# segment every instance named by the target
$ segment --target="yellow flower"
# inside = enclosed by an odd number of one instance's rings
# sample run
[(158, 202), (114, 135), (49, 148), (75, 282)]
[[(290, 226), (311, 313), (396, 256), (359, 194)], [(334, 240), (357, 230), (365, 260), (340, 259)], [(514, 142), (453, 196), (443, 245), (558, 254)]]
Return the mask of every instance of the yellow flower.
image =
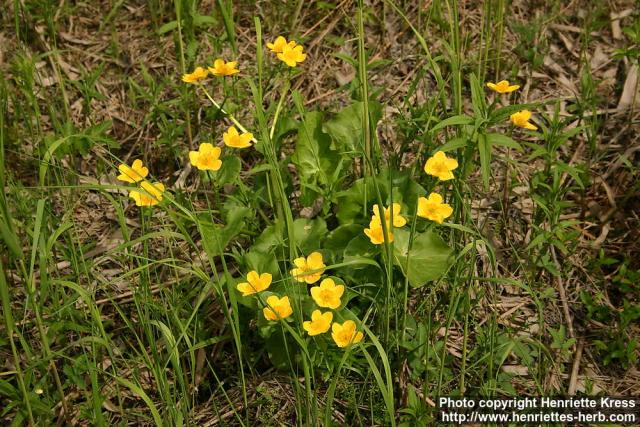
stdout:
[(121, 173), (122, 174), (117, 176), (118, 180), (130, 183), (135, 183), (143, 180), (147, 176), (149, 172), (147, 167), (143, 166), (143, 162), (138, 159), (133, 162), (131, 167), (125, 164), (121, 164), (118, 168)]
[(448, 217), (452, 215), (453, 209), (449, 204), (443, 203), (443, 199), (442, 196), (436, 193), (431, 193), (428, 198), (420, 197), (418, 201), (417, 215), (424, 218), (434, 221), (440, 224)]
[(135, 201), (137, 206), (153, 206), (159, 203), (163, 198), (162, 194), (165, 190), (165, 186), (161, 183), (151, 183), (147, 181), (142, 181), (141, 186), (144, 191), (136, 190), (130, 190), (129, 196)]
[(456, 159), (450, 158), (447, 157), (444, 152), (439, 151), (433, 156), (428, 159), (424, 167), (425, 173), (437, 177), (442, 181), (449, 180), (454, 178), (452, 171), (458, 167), (458, 163)]
[(190, 83), (191, 84), (196, 83), (203, 79), (207, 77), (209, 72), (205, 69), (202, 67), (197, 67), (192, 73), (183, 75), (182, 77), (182, 81), (186, 83)]
[(296, 67), (297, 63), (301, 63), (305, 60), (306, 56), (303, 52), (303, 45), (295, 45), (295, 41), (293, 46), (291, 41), (290, 43), (284, 46), (281, 53), (277, 53), (277, 57), (291, 67)]
[[(373, 215), (368, 229), (364, 230), (365, 235), (367, 235), (372, 243), (377, 245), (384, 243), (384, 231), (383, 231), (379, 206), (376, 203), (373, 207)], [(394, 238), (393, 236), (391, 224), (395, 227), (403, 227), (408, 221), (400, 214), (401, 206), (399, 203), (392, 203), (393, 213), (393, 220), (391, 217), (391, 207), (384, 208), (384, 216), (388, 234), (389, 242), (393, 242)]]
[(213, 67), (208, 67), (208, 71), (217, 77), (233, 76), (235, 74), (239, 73), (239, 70), (235, 67), (237, 67), (237, 61), (226, 62), (222, 59), (216, 59), (214, 62)]
[(319, 286), (312, 287), (310, 290), (311, 295), (314, 301), (318, 306), (326, 308), (337, 309), (341, 303), (340, 299), (344, 292), (344, 285), (336, 285), (332, 278), (327, 278), (322, 281)]
[(501, 81), (497, 83), (495, 83), (489, 82), (485, 85), (494, 91), (501, 94), (505, 93), (509, 93), (519, 89), (520, 85), (510, 85), (508, 81), (507, 80), (503, 80)]
[(272, 275), (268, 273), (263, 273), (259, 275), (256, 271), (252, 271), (247, 274), (247, 282), (239, 283), (236, 288), (241, 292), (242, 292), (243, 296), (248, 296), (268, 289), (272, 281)]
[(275, 321), (280, 319), (284, 319), (290, 316), (293, 312), (291, 305), (287, 296), (280, 298), (274, 295), (270, 295), (266, 300), (267, 306), (263, 309), (263, 313), (264, 317), (268, 320)]
[(326, 332), (329, 330), (331, 323), (333, 319), (333, 313), (329, 311), (324, 313), (319, 310), (313, 310), (311, 317), (311, 321), (303, 321), (303, 329), (308, 332), (309, 336), (315, 336)]
[(510, 118), (512, 123), (516, 126), (531, 130), (537, 130), (537, 127), (528, 121), (532, 115), (531, 111), (526, 110), (522, 110), (511, 115)]
[(319, 252), (312, 252), (306, 259), (303, 257), (296, 258), (294, 261), (296, 268), (292, 269), (291, 273), (298, 282), (305, 282), (308, 284), (312, 284), (318, 281), (325, 269), (326, 265), (324, 264), (322, 254)]
[(211, 170), (215, 171), (220, 169), (222, 162), (219, 158), (222, 150), (218, 147), (214, 147), (211, 143), (202, 143), (200, 146), (198, 151), (189, 151), (189, 158), (192, 165), (200, 170)]
[(287, 42), (286, 38), (282, 36), (278, 36), (274, 42), (272, 43), (267, 43), (267, 48), (268, 48), (274, 53), (282, 53), (284, 47), (288, 45), (292, 47), (296, 47), (296, 42), (294, 41)]
[[(384, 208), (384, 213), (386, 224), (390, 224), (391, 213), (391, 209), (393, 212), (393, 227), (403, 227), (407, 222), (405, 218), (400, 215), (401, 207), (400, 203), (393, 203), (392, 206), (393, 209), (390, 207)], [(380, 212), (379, 207), (376, 203), (373, 207), (374, 217), (380, 218)]]
[(334, 341), (338, 346), (342, 348), (346, 347), (351, 344), (356, 344), (362, 341), (364, 335), (361, 331), (356, 331), (356, 326), (355, 322), (351, 320), (346, 320), (342, 325), (338, 323), (333, 323), (332, 328), (332, 337)]
[(226, 146), (234, 148), (246, 148), (251, 146), (251, 142), (253, 139), (253, 134), (248, 132), (241, 134), (238, 133), (237, 129), (233, 126), (228, 128), (227, 132), (223, 133), (223, 140)]
[[(368, 229), (364, 229), (364, 233), (370, 239), (371, 243), (376, 245), (384, 243), (384, 232), (380, 218), (376, 216), (373, 216)], [(387, 231), (389, 239), (389, 242), (393, 242), (394, 238), (390, 228), (388, 228)]]

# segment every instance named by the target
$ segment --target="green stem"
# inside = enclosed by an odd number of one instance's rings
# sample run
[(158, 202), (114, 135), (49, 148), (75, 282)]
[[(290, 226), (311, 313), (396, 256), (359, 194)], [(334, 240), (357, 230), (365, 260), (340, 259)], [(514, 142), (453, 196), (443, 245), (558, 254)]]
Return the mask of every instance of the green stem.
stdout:
[(20, 357), (18, 355), (17, 349), (14, 338), (14, 331), (13, 333), (14, 323), (10, 299), (2, 261), (0, 263), (0, 295), (2, 302), (3, 311), (7, 333), (9, 339), (13, 357), (15, 369), (17, 376), (18, 384), (23, 397), (29, 420), (30, 425), (36, 425), (34, 419), (28, 393), (27, 393), (22, 370)]
[[(371, 133), (369, 115), (369, 101), (367, 75), (367, 67), (366, 52), (364, 44), (363, 2), (363, 0), (358, 0), (358, 47), (359, 77), (361, 86), (363, 106), (362, 123), (362, 127), (364, 135), (364, 147), (366, 156), (373, 161), (375, 157), (372, 147), (371, 140)], [(369, 168), (368, 162), (364, 162), (364, 176), (373, 176), (374, 172), (373, 167)]]
[[(230, 120), (231, 120), (234, 125), (239, 129), (241, 133), (247, 133), (248, 131), (235, 117), (223, 109), (220, 104), (215, 101), (211, 96), (207, 90), (203, 85), (198, 85), (199, 88), (202, 89), (205, 94), (212, 104)], [(250, 140), (254, 143), (258, 142), (255, 137)]]

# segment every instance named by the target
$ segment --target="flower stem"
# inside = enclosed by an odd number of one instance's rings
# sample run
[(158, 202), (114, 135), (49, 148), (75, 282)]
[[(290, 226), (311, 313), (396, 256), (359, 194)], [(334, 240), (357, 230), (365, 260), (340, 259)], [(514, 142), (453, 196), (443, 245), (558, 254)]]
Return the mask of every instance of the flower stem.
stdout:
[[(246, 128), (232, 115), (223, 109), (220, 104), (217, 103), (211, 96), (207, 90), (203, 85), (198, 85), (203, 91), (212, 104), (222, 112), (226, 117), (230, 119), (233, 123), (243, 134), (248, 132)], [(258, 141), (253, 137), (251, 142), (255, 143)]]

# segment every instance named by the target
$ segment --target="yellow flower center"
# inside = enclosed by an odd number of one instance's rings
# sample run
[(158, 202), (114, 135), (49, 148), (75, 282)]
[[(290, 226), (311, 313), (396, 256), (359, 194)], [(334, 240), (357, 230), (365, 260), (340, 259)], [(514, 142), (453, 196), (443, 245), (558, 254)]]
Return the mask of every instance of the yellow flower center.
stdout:
[(205, 154), (201, 153), (198, 160), (201, 165), (205, 167), (213, 167), (215, 162), (217, 159), (211, 154), (207, 153)]
[(434, 216), (438, 214), (438, 205), (431, 203), (429, 203), (425, 205), (424, 210), (424, 214), (428, 216)]
[(333, 299), (334, 295), (334, 291), (331, 289), (322, 289), (320, 292), (320, 298), (321, 298), (323, 302), (329, 302)]
[(298, 55), (296, 51), (292, 50), (286, 50), (284, 51), (283, 52), (283, 57), (288, 61), (296, 61), (298, 57)]
[(450, 171), (449, 170), (446, 165), (445, 162), (435, 162), (433, 165), (433, 169), (435, 173), (439, 175), (441, 174), (445, 174)]
[(302, 267), (299, 268), (299, 273), (303, 273), (302, 274), (312, 271), (312, 270), (309, 266), (309, 265), (305, 263)]
[(157, 202), (157, 199), (154, 198), (147, 195), (143, 193), (140, 193), (140, 203), (144, 205), (148, 205), (153, 204)]
[(339, 340), (344, 343), (350, 343), (352, 340), (354, 336), (354, 331), (349, 330), (345, 328), (339, 332), (338, 335)]

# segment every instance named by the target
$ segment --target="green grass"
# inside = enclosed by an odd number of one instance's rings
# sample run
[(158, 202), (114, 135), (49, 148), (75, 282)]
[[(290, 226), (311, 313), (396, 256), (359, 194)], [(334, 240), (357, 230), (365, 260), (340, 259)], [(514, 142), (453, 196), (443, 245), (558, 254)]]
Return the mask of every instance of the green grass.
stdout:
[[(497, 397), (572, 394), (619, 394), (638, 385), (628, 374), (637, 361), (640, 269), (634, 237), (638, 188), (635, 143), (606, 147), (607, 138), (625, 141), (638, 119), (634, 106), (620, 115), (601, 116), (618, 100), (602, 95), (601, 72), (591, 68), (591, 56), (608, 30), (608, 4), (594, 4), (593, 19), (555, 2), (541, 14), (516, 15), (509, 1), (493, 0), (476, 9), (458, 0), (350, 2), (290, 2), (286, 5), (223, 0), (208, 4), (192, 0), (105, 3), (100, 17), (89, 7), (40, 1), (14, 4), (0, 15), (0, 21), (13, 30), (0, 70), (0, 288), (3, 320), (0, 324), (0, 419), (8, 425), (201, 425), (214, 420), (223, 425), (432, 425), (439, 415), (433, 404), (439, 396)], [(297, 259), (319, 250), (327, 267), (322, 276), (345, 286), (340, 308), (332, 310), (334, 322), (355, 321), (363, 342), (340, 349), (328, 333), (311, 338), (302, 326), (317, 307), (307, 288), (290, 273)], [(564, 64), (554, 50), (561, 42), (550, 26), (584, 23), (584, 32), (562, 34), (580, 45), (575, 78), (580, 93), (567, 96), (553, 79), (541, 79), (546, 54)], [(116, 181), (119, 165), (141, 159), (151, 172), (147, 179), (167, 186), (160, 204), (138, 208), (127, 193), (139, 186)], [(181, 76), (220, 57), (239, 61), (240, 76), (222, 79), (209, 77), (202, 86), (182, 83)], [(307, 59), (294, 69), (283, 64), (265, 45), (281, 34), (304, 45)], [(434, 192), (443, 196), (454, 212), (442, 225), (417, 216), (418, 199)], [(221, 170), (204, 172), (189, 164), (189, 152), (207, 141), (223, 148)], [(623, 19), (624, 38), (616, 41), (615, 61), (639, 62), (635, 47), (638, 12)], [(402, 228), (381, 221), (381, 245), (367, 239), (374, 205), (390, 207), (408, 220)], [(452, 180), (440, 181), (424, 172), (425, 162), (439, 150), (459, 161)], [(289, 296), (294, 313), (286, 321), (270, 322), (262, 315), (269, 295)], [(273, 274), (270, 289), (246, 298), (235, 288), (253, 270)], [(222, 145), (222, 135), (230, 125), (254, 135), (254, 146), (238, 151)], [(524, 108), (534, 112), (535, 132), (512, 127), (508, 116)], [(495, 95), (484, 84), (506, 79), (524, 86), (510, 95)], [(334, 68), (352, 71), (352, 79), (336, 85)], [(73, 22), (85, 31), (86, 42), (71, 34)], [(572, 379), (574, 365), (591, 367)], [(625, 378), (625, 389), (605, 388)], [(613, 229), (596, 245), (604, 226)]]

